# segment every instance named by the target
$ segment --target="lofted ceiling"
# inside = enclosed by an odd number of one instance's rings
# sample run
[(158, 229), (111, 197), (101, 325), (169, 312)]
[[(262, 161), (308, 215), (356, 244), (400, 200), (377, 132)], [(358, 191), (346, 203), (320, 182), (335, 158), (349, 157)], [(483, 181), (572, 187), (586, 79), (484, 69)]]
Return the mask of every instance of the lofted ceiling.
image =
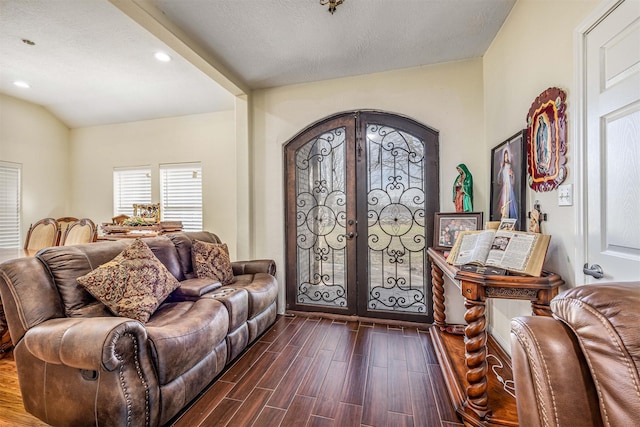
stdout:
[[(333, 15), (316, 0), (0, 0), (0, 92), (43, 106), (72, 128), (228, 110), (233, 108), (235, 95), (257, 89), (338, 78), (479, 57), (483, 55), (517, 0), (345, 0)], [(173, 59), (167, 63), (158, 62), (153, 56), (156, 51), (165, 51)], [(14, 87), (16, 79), (29, 83), (30, 89)]]

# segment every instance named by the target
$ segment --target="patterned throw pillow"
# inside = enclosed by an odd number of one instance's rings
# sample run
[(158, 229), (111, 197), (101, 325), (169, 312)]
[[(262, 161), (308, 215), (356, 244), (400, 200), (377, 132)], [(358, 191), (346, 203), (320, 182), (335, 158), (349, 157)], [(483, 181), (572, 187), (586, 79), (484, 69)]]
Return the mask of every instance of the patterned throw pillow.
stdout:
[(106, 306), (117, 316), (133, 318), (145, 323), (169, 294), (179, 286), (179, 282), (155, 256), (147, 244), (140, 239), (136, 239), (132, 244), (111, 261), (100, 266), (89, 273), (77, 279), (92, 295)]
[(223, 285), (232, 284), (235, 280), (228, 252), (228, 248), (226, 244), (216, 244), (194, 240), (192, 247), (192, 252), (194, 268), (196, 274), (198, 278), (210, 278), (218, 280)]

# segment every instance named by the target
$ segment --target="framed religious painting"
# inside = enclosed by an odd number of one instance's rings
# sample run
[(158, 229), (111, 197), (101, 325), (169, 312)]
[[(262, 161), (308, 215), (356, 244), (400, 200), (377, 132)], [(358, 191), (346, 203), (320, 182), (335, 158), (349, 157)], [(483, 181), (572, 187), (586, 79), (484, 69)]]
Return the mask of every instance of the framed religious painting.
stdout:
[(554, 190), (565, 180), (567, 173), (565, 165), (566, 161), (567, 142), (566, 105), (566, 94), (563, 90), (554, 87), (546, 90), (538, 96), (532, 104), (527, 116), (527, 168), (529, 185), (534, 191), (543, 192)]
[(483, 227), (483, 212), (453, 212), (451, 213), (435, 213), (434, 244), (434, 249), (443, 251), (447, 251), (451, 250), (460, 231), (481, 230)]
[(490, 221), (500, 221), (507, 218), (516, 219), (515, 230), (526, 230), (525, 218), (526, 162), (526, 143), (527, 136), (526, 129), (518, 132), (499, 144), (491, 150), (491, 176), (490, 199)]

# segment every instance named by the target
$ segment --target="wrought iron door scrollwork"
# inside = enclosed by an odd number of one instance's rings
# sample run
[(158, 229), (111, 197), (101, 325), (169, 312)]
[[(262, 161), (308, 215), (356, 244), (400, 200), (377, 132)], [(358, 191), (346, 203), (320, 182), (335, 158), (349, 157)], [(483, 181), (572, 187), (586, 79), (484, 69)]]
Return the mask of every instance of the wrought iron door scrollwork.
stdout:
[(345, 150), (345, 128), (337, 128), (309, 141), (296, 152), (296, 211), (297, 233), (296, 238), (298, 262), (298, 280), (297, 303), (335, 306), (342, 307), (346, 306), (346, 215)]
[(426, 295), (425, 268), (426, 263), (424, 161), (424, 142), (410, 134), (391, 127), (374, 124), (367, 124), (367, 156), (368, 168), (367, 177), (369, 284), (368, 309), (404, 311), (422, 313), (426, 312)]

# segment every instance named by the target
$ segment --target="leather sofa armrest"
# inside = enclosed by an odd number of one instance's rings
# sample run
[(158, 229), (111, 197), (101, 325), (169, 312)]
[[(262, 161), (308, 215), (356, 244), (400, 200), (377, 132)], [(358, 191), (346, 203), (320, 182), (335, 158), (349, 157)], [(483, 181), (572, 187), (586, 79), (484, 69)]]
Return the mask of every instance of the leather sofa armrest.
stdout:
[(214, 291), (222, 286), (220, 282), (213, 279), (205, 278), (195, 278), (191, 279), (182, 280), (179, 287), (170, 294), (170, 301), (192, 301), (197, 299), (206, 294)]
[(232, 266), (234, 275), (252, 274), (261, 273), (267, 273), (275, 277), (276, 271), (276, 265), (274, 260), (268, 259), (262, 259), (260, 260), (237, 261), (231, 262)]
[(23, 339), (26, 347), (33, 356), (45, 362), (53, 364), (61, 364), (79, 369), (92, 370), (100, 370), (101, 365), (106, 370), (113, 371), (124, 362), (121, 354), (131, 354), (145, 351), (147, 335), (146, 330), (140, 322), (131, 319), (118, 317), (95, 317), (91, 318), (63, 318), (53, 319), (42, 323), (28, 330)]
[(533, 427), (542, 426), (556, 427), (569, 425), (592, 426), (601, 426), (602, 422), (596, 390), (585, 359), (576, 338), (570, 329), (561, 322), (551, 317), (535, 316), (537, 317), (518, 317), (511, 320), (511, 350), (518, 416), (520, 425)]

